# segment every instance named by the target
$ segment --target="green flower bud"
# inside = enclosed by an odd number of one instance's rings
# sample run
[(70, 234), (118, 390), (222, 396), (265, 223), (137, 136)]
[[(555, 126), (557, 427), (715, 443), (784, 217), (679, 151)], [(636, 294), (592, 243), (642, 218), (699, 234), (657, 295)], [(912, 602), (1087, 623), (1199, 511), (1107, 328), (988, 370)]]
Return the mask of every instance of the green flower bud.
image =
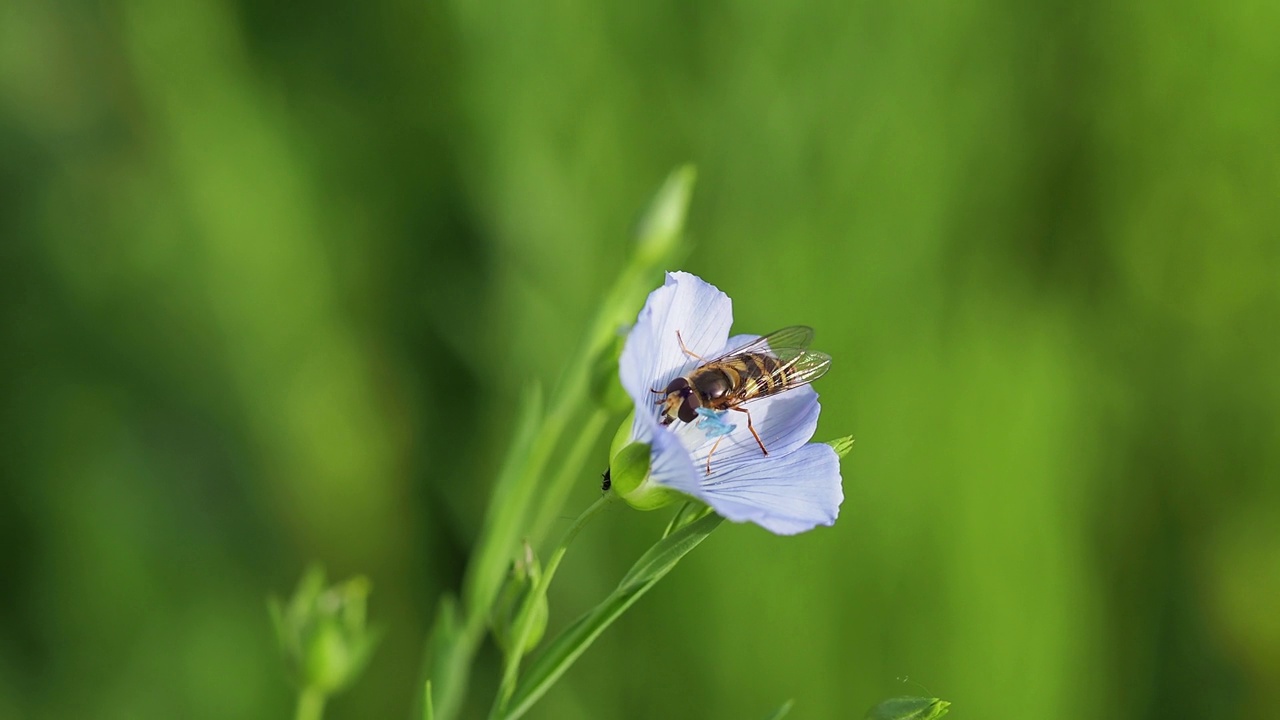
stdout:
[(548, 606), (546, 596), (532, 597), (533, 590), (542, 575), (541, 565), (530, 547), (526, 542), (523, 555), (513, 563), (512, 568), (501, 589), (490, 614), (490, 626), (496, 642), (508, 654), (517, 640), (514, 636), (518, 630), (516, 626), (521, 613), (531, 601), (532, 605), (528, 610), (530, 627), (520, 654), (526, 654), (538, 645), (545, 632), (548, 616)]
[(609, 472), (613, 491), (632, 507), (641, 510), (652, 510), (689, 499), (683, 494), (650, 481), (650, 448), (649, 444), (629, 441), (633, 416), (629, 416), (622, 425), (613, 442)]
[(307, 572), (287, 605), (273, 597), (269, 606), (284, 659), (294, 681), (299, 687), (327, 696), (351, 684), (364, 669), (378, 640), (379, 633), (366, 627), (366, 605), (371, 586), (366, 578), (357, 577), (329, 588), (325, 588), (325, 574), (322, 568), (312, 567)]
[(650, 202), (636, 227), (637, 259), (646, 266), (657, 266), (672, 255), (678, 246), (682, 235), (696, 175), (696, 171), (692, 165), (685, 165), (672, 172)]
[(947, 714), (950, 703), (936, 698), (910, 697), (899, 697), (886, 700), (871, 708), (866, 715), (866, 720), (935, 720)]
[(340, 625), (331, 618), (324, 618), (319, 621), (307, 640), (304, 648), (305, 654), (305, 685), (316, 689), (326, 695), (338, 690), (352, 677), (353, 657)]

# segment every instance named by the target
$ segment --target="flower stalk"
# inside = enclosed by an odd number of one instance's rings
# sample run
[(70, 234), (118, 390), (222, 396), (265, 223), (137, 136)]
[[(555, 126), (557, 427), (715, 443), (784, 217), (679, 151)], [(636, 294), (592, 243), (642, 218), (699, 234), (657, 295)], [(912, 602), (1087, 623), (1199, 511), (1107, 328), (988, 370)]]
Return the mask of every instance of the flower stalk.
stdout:
[(569, 546), (586, 523), (607, 506), (614, 496), (605, 493), (578, 516), (566, 531), (549, 558), (546, 566), (528, 597), (517, 618), (513, 632), (513, 641), (505, 659), (503, 676), (497, 700), (489, 717), (496, 718), (501, 716), (516, 688), (519, 665), (527, 645), (532, 625), (533, 609), (540, 600), (545, 599), (548, 589)]

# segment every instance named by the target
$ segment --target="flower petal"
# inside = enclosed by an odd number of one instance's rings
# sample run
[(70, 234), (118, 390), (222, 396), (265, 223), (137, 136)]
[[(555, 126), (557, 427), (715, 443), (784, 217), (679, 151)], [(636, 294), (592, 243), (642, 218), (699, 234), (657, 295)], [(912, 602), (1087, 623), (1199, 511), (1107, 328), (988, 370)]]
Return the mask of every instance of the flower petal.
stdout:
[(694, 497), (700, 497), (703, 473), (697, 470), (691, 457), (676, 435), (659, 424), (655, 418), (642, 419), (637, 415), (636, 426), (646, 423), (649, 427), (644, 431), (650, 439), (651, 450), (650, 481)]
[(641, 415), (650, 410), (656, 417), (655, 390), (661, 390), (672, 380), (698, 364), (699, 360), (685, 353), (677, 340), (677, 330), (688, 351), (709, 359), (723, 350), (732, 321), (732, 304), (728, 297), (712, 285), (689, 273), (675, 272), (667, 274), (664, 286), (652, 292), (627, 338), (619, 363), (620, 380), (637, 407), (637, 420), (633, 428), (633, 435), (646, 427), (639, 422)]
[(814, 442), (785, 457), (743, 465), (720, 481), (700, 485), (694, 495), (708, 504), (719, 514), (735, 522), (753, 522), (776, 534), (789, 535), (807, 531), (818, 525), (832, 525), (836, 519), (843, 499), (839, 461), (835, 451), (827, 445)]
[(730, 352), (742, 348), (758, 339), (762, 336), (754, 334), (740, 334), (729, 337), (725, 344), (725, 348), (724, 352)]

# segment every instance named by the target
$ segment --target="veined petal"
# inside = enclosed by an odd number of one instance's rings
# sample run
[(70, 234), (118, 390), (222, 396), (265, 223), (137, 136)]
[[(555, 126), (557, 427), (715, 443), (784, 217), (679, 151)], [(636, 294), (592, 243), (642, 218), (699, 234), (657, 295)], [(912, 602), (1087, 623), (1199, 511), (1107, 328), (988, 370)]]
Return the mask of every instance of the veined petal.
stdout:
[(677, 436), (658, 424), (657, 420), (652, 418), (642, 421), (638, 416), (635, 425), (648, 424), (647, 431), (651, 438), (651, 448), (650, 481), (694, 497), (699, 497), (702, 478), (702, 473), (696, 469), (692, 458)]
[(725, 344), (725, 348), (724, 352), (732, 352), (733, 350), (741, 348), (759, 339), (762, 336), (755, 334), (740, 334), (729, 337)]
[(676, 336), (677, 331), (689, 351), (707, 359), (723, 351), (732, 321), (732, 305), (728, 297), (712, 285), (689, 273), (667, 273), (665, 285), (651, 293), (628, 337), (619, 360), (619, 371), (622, 384), (636, 405), (637, 417), (633, 428), (637, 438), (646, 430), (640, 421), (645, 409), (656, 410), (657, 390), (661, 390), (672, 380), (697, 365), (699, 361), (682, 350)]
[(839, 461), (835, 451), (827, 445), (814, 442), (784, 457), (763, 462), (745, 464), (718, 481), (701, 483), (696, 491), (685, 491), (710, 505), (717, 513), (734, 522), (753, 522), (777, 534), (789, 535), (807, 531), (818, 525), (832, 525), (836, 519), (843, 499)]

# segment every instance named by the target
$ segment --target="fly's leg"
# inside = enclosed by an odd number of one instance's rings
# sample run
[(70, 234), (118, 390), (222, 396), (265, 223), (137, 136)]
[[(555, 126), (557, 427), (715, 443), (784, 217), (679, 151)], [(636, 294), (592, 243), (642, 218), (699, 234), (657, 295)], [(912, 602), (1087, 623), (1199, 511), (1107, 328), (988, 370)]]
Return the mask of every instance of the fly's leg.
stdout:
[(733, 407), (732, 410), (744, 413), (747, 417), (747, 426), (750, 431), (757, 442), (763, 454), (767, 456), (768, 452), (762, 442), (760, 437), (753, 427), (750, 414), (747, 409), (740, 407)]
[(706, 473), (709, 477), (711, 473), (711, 458), (721, 441), (726, 436), (722, 435), (716, 439), (716, 440), (708, 454), (706, 468)]
[(681, 348), (684, 353), (700, 361), (706, 363), (705, 359), (689, 350), (683, 341), (679, 330), (676, 330), (677, 338)]

